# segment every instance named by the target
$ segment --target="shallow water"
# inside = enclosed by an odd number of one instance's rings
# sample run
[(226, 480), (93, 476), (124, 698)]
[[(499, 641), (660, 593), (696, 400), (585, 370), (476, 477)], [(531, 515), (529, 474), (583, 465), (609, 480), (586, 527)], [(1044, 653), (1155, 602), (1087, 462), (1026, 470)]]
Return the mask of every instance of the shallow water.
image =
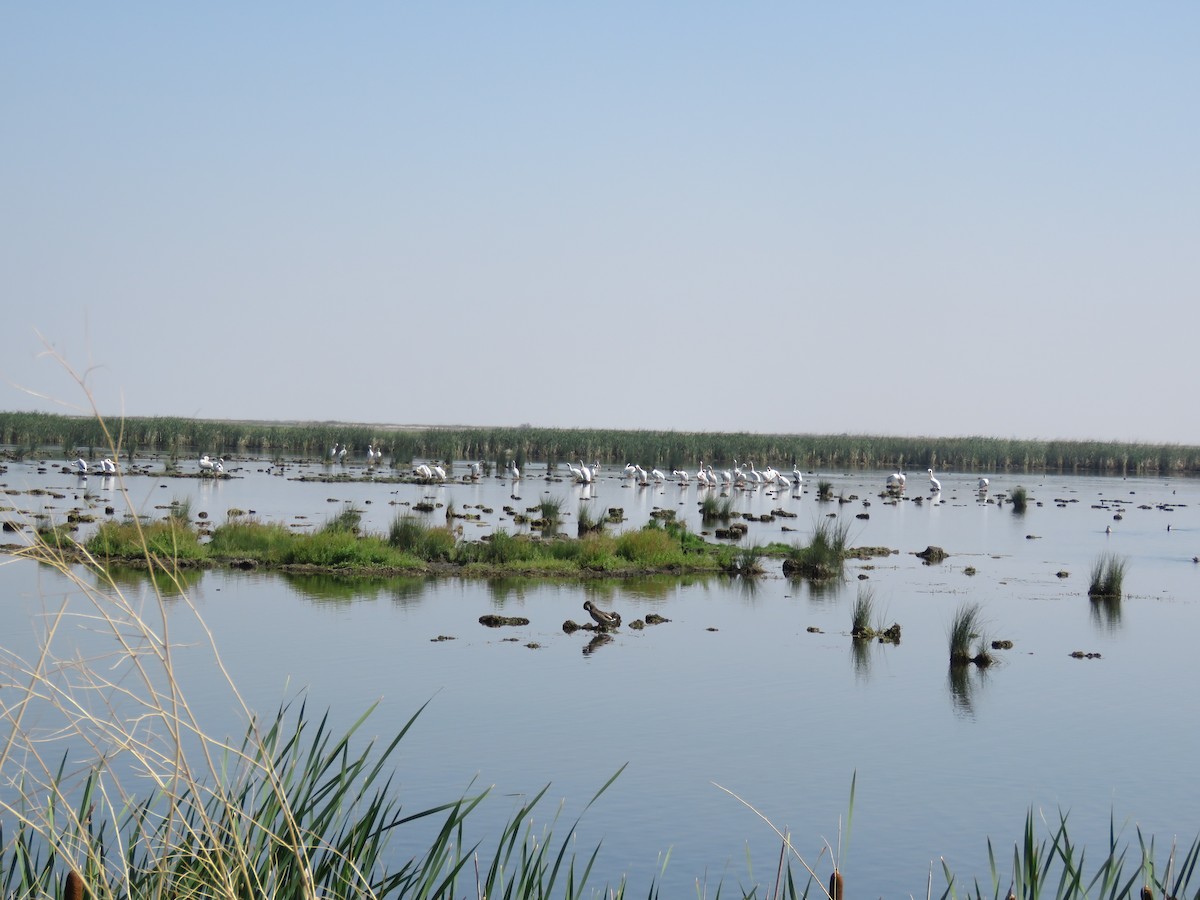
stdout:
[[(989, 474), (991, 499), (1022, 484), (1032, 499), (1024, 516), (975, 494), (976, 474), (941, 474), (941, 496), (930, 499), (926, 477), (909, 476), (907, 498), (892, 506), (879, 496), (886, 472), (809, 474), (802, 492), (734, 492), (738, 509), (756, 515), (784, 508), (797, 516), (752, 523), (746, 543), (803, 540), (822, 515), (846, 517), (856, 546), (885, 546), (900, 552), (848, 565), (845, 583), (821, 588), (783, 578), (776, 564), (755, 584), (721, 578), (576, 585), (411, 579), (369, 582), (218, 572), (196, 576), (189, 593), (249, 705), (265, 712), (300, 692), (345, 725), (379, 698), (368, 732), (387, 736), (430, 700), (402, 747), (398, 780), (408, 810), (443, 801), (474, 786), (496, 785), (479, 827), (505, 819), (521, 796), (552, 784), (537, 824), (547, 824), (561, 797), (567, 824), (618, 767), (629, 765), (580, 825), (580, 853), (603, 839), (598, 881), (627, 875), (635, 889), (660, 872), (659, 853), (672, 853), (661, 879), (666, 897), (694, 891), (695, 879), (749, 885), (744, 848), (752, 850), (755, 880), (771, 881), (779, 842), (758, 816), (714, 785), (732, 790), (793, 836), (799, 849), (815, 859), (827, 839), (835, 848), (856, 773), (853, 827), (841, 868), (862, 895), (918, 894), (941, 856), (961, 878), (987, 878), (987, 837), (1006, 859), (1031, 807), (1051, 819), (1069, 810), (1072, 838), (1100, 858), (1111, 814), (1136, 846), (1134, 823), (1166, 845), (1174, 835), (1190, 842), (1200, 823), (1185, 773), (1197, 747), (1194, 686), (1187, 664), (1200, 620), (1200, 484), (1193, 480)], [(464, 537), (512, 524), (502, 507), (531, 507), (548, 491), (571, 513), (587, 489), (564, 480), (488, 478), (477, 484), (318, 483), (293, 479), (334, 469), (291, 465), (283, 476), (267, 474), (267, 461), (233, 461), (223, 481), (131, 475), (127, 484), (133, 506), (147, 513), (184, 496), (213, 522), (235, 507), (303, 529), (318, 524), (349, 502), (364, 510), (364, 527), (383, 531), (397, 513), (426, 497), (439, 504), (429, 521), (444, 521), (446, 507), (493, 510), (464, 525)], [(0, 567), (4, 647), (28, 656), (42, 627), (34, 612), (74, 596), (61, 577), (21, 562)], [(238, 731), (235, 703), (216, 684), (185, 601), (167, 602), (182, 673), (201, 715), (218, 729)], [(57, 518), (86, 495), (75, 476), (10, 462), (1, 520), (41, 512)], [(963, 602), (983, 603), (989, 634), (1015, 642), (996, 667), (951, 680), (946, 662), (946, 625)], [(673, 509), (699, 531), (697, 486), (631, 487), (613, 471), (590, 489), (595, 505), (625, 509), (625, 527), (640, 527), (655, 507)], [(846, 633), (860, 573), (904, 638), (899, 646), (855, 646)], [(672, 621), (637, 633), (627, 628), (589, 654), (587, 633), (563, 634), (563, 620), (583, 621), (586, 598), (619, 610), (627, 622), (655, 611)], [(1107, 549), (1129, 560), (1124, 601), (1102, 606), (1085, 596), (1090, 565)], [(492, 612), (529, 617), (526, 628), (487, 630), (476, 620)], [(846, 503), (814, 501), (817, 478), (830, 480)], [(930, 567), (913, 555), (930, 544), (944, 547), (950, 558)], [(103, 507), (117, 489), (88, 483)], [(133, 575), (127, 592), (146, 593), (144, 577)], [(1072, 650), (1099, 652), (1100, 659), (1072, 659)], [(25, 493), (47, 487), (63, 499)]]

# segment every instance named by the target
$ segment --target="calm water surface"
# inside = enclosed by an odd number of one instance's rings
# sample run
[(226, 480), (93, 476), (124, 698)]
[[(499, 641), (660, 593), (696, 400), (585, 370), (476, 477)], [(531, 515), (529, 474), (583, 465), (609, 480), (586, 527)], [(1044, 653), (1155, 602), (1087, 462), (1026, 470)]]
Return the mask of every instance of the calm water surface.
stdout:
[[(635, 888), (659, 874), (666, 896), (694, 895), (694, 884), (770, 882), (779, 843), (759, 817), (714, 785), (732, 790), (793, 836), (811, 859), (837, 838), (857, 772), (853, 827), (842, 867), (857, 894), (890, 897), (923, 891), (930, 863), (943, 857), (960, 878), (987, 877), (987, 837), (1008, 854), (1030, 807), (1052, 819), (1069, 811), (1072, 837), (1100, 857), (1111, 814), (1136, 846), (1135, 824), (1162, 841), (1193, 839), (1200, 827), (1200, 804), (1187, 772), (1197, 750), (1195, 679), (1189, 664), (1200, 625), (1200, 484), (1192, 480), (990, 474), (992, 498), (1022, 484), (1032, 496), (1026, 515), (976, 496), (976, 474), (939, 474), (944, 490), (931, 499), (925, 476), (910, 475), (906, 499), (892, 506), (878, 497), (886, 472), (810, 473), (802, 490), (734, 492), (738, 510), (758, 515), (781, 509), (797, 515), (753, 524), (746, 542), (806, 540), (818, 518), (832, 514), (848, 521), (854, 545), (886, 546), (900, 552), (849, 565), (845, 582), (821, 589), (783, 578), (776, 564), (756, 583), (721, 578), (579, 585), (410, 579), (369, 582), (212, 572), (195, 577), (190, 594), (245, 699), (260, 711), (301, 695), (345, 725), (379, 699), (367, 732), (387, 736), (429, 701), (401, 750), (397, 783), (410, 811), (494, 784), (479, 828), (507, 819), (521, 798), (552, 785), (536, 824), (548, 825), (561, 799), (566, 824), (619, 766), (629, 765), (579, 826), (581, 853), (603, 840), (598, 883), (627, 875)], [(624, 509), (626, 527), (641, 527), (655, 508), (673, 509), (699, 531), (697, 486), (632, 487), (614, 471), (589, 488), (545, 477), (440, 485), (295, 480), (338, 470), (294, 464), (275, 476), (266, 461), (235, 461), (222, 482), (133, 474), (126, 484), (133, 507), (151, 516), (181, 497), (219, 523), (233, 507), (301, 529), (316, 526), (350, 502), (364, 511), (364, 528), (381, 531), (422, 498), (439, 504), (428, 520), (440, 524), (449, 506), (481, 515), (479, 521), (459, 520), (466, 540), (498, 527), (518, 531), (503, 507), (523, 510), (549, 492), (572, 514), (580, 501)], [(77, 599), (63, 578), (25, 563), (0, 566), (4, 648), (30, 656), (43, 626), (40, 612)], [(123, 510), (116, 485), (10, 462), (0, 520), (42, 514), (59, 521), (89, 493)], [(202, 715), (217, 730), (239, 731), (236, 703), (216, 683), (189, 606), (179, 598), (168, 604), (182, 674)], [(948, 676), (946, 629), (963, 602), (982, 603), (990, 635), (1015, 642), (997, 667), (954, 681)], [(588, 633), (563, 634), (564, 619), (586, 620), (581, 603), (590, 598), (631, 620), (655, 611), (671, 622), (637, 632), (626, 629), (588, 654)], [(861, 574), (887, 618), (904, 628), (900, 646), (855, 646), (846, 633)], [(1101, 606), (1085, 596), (1090, 565), (1106, 550), (1129, 560), (1124, 601)], [(479, 615), (496, 612), (530, 618), (529, 627), (493, 630), (478, 625)], [(944, 563), (928, 567), (912, 554), (933, 544), (952, 554)], [(846, 503), (814, 501), (817, 478), (829, 479)], [(141, 576), (130, 576), (128, 593), (149, 594)], [(1100, 659), (1073, 660), (1072, 650), (1099, 652)]]

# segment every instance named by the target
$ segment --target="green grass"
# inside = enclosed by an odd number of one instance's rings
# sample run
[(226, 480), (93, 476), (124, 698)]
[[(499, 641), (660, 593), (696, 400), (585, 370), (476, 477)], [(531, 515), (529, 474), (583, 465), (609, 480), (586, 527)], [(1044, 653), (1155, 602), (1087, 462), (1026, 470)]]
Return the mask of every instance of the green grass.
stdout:
[(875, 600), (873, 588), (860, 584), (852, 610), (851, 636), (861, 638), (869, 637), (873, 634), (872, 621), (875, 615)]
[(1028, 502), (1028, 497), (1027, 490), (1021, 486), (1015, 486), (1012, 491), (1009, 499), (1015, 513), (1026, 513)]
[(577, 533), (580, 538), (592, 532), (602, 533), (608, 520), (602, 510), (599, 514), (592, 511), (596, 508), (591, 502), (580, 500), (576, 516), (577, 526)]
[(544, 497), (539, 501), (538, 510), (538, 515), (542, 523), (544, 530), (553, 532), (557, 530), (562, 521), (563, 498), (559, 497)]
[[(983, 622), (981, 606), (976, 603), (965, 603), (956, 610), (949, 629), (949, 648), (950, 662), (952, 666), (961, 666), (972, 662), (981, 667), (985, 667), (995, 662), (983, 632)], [(975, 653), (970, 652), (972, 641), (977, 641), (977, 648)]]
[(841, 521), (823, 517), (814, 523), (812, 537), (808, 545), (794, 545), (788, 550), (783, 563), (783, 573), (790, 577), (800, 577), (816, 580), (824, 580), (839, 577), (843, 574), (848, 539), (849, 525)]
[(1101, 599), (1118, 599), (1122, 597), (1124, 579), (1128, 564), (1127, 560), (1110, 553), (1104, 553), (1093, 564), (1090, 577), (1088, 593), (1090, 597)]
[(827, 502), (833, 500), (833, 483), (827, 480), (818, 480), (817, 487), (817, 500), (821, 502)]
[(702, 522), (707, 525), (718, 522), (726, 523), (735, 515), (733, 500), (727, 496), (718, 498), (708, 494), (702, 500), (699, 507)]

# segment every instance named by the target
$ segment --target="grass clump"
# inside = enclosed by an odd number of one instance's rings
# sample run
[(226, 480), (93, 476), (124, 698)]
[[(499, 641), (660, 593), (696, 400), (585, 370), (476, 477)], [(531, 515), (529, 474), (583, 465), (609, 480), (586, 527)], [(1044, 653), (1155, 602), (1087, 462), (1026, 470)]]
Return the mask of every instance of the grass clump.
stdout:
[[(982, 668), (991, 665), (994, 661), (987, 638), (982, 634), (983, 624), (981, 608), (978, 603), (961, 605), (953, 617), (949, 631), (950, 662), (952, 666), (960, 666), (973, 663)], [(973, 640), (978, 642), (976, 652), (972, 655), (971, 646)]]
[(350, 503), (346, 503), (336, 515), (326, 520), (323, 526), (322, 530), (329, 532), (335, 531), (358, 534), (364, 512), (356, 508)]
[(561, 523), (562, 519), (563, 500), (559, 497), (543, 497), (539, 503), (538, 514), (542, 529), (552, 532), (556, 531)]
[(875, 601), (873, 588), (860, 584), (852, 610), (852, 619), (851, 636), (857, 638), (870, 638), (874, 633), (871, 622), (875, 612)]
[(823, 502), (827, 502), (832, 500), (834, 495), (832, 482), (823, 479), (818, 481), (817, 488), (817, 500)]
[(702, 522), (707, 525), (719, 522), (726, 523), (735, 515), (733, 499), (727, 496), (718, 498), (708, 495), (700, 502), (700, 511)]
[(1123, 582), (1127, 567), (1127, 560), (1110, 553), (1105, 553), (1100, 556), (1092, 566), (1088, 592), (1089, 597), (1101, 599), (1119, 599), (1123, 592)]
[(849, 527), (846, 523), (826, 518), (815, 522), (812, 538), (807, 546), (794, 545), (788, 552), (783, 561), (783, 572), (786, 576), (822, 580), (838, 577), (843, 575)]
[(172, 499), (167, 511), (167, 517), (179, 523), (187, 525), (191, 521), (192, 499), (189, 497), (177, 498)]
[(1015, 486), (1011, 493), (1010, 498), (1014, 513), (1026, 513), (1028, 502), (1028, 497), (1027, 490), (1022, 486)]
[(581, 538), (588, 534), (603, 532), (607, 521), (606, 515), (593, 513), (593, 504), (584, 501), (580, 501), (577, 512), (577, 534)]

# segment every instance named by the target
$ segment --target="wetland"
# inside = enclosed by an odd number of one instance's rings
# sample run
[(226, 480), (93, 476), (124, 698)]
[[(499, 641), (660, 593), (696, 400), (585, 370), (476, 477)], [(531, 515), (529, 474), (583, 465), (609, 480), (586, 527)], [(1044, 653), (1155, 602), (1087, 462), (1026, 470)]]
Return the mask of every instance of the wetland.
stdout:
[[(146, 602), (158, 592), (179, 650), (175, 662), (199, 715), (216, 731), (239, 728), (227, 695), (212, 690), (210, 664), (197, 648), (208, 630), (249, 708), (267, 710), (296, 697), (347, 725), (375, 702), (370, 731), (386, 737), (424, 707), (405, 739), (396, 784), (405, 807), (432, 806), (482, 785), (496, 785), (474, 827), (496, 827), (544, 786), (570, 822), (618, 769), (622, 772), (579, 822), (580, 845), (602, 844), (595, 864), (603, 883), (658, 884), (667, 896), (771, 883), (780, 840), (734, 793), (783, 829), (827, 873), (854, 780), (853, 828), (839, 867), (862, 894), (917, 893), (941, 859), (960, 879), (987, 878), (989, 838), (1009, 856), (1030, 810), (1052, 824), (1065, 812), (1074, 843), (1107, 850), (1110, 821), (1136, 844), (1136, 830), (1187, 845), (1197, 834), (1197, 808), (1185, 775), (1197, 744), (1194, 684), (1187, 665), (1200, 621), (1200, 481), (1187, 475), (1071, 474), (973, 468), (938, 470), (939, 492), (915, 465), (901, 494), (885, 490), (894, 467), (802, 469), (803, 482), (706, 487), (672, 478), (640, 484), (615, 463), (581, 484), (567, 466), (526, 458), (519, 482), (496, 463), (474, 480), (468, 459), (443, 460), (447, 481), (413, 477), (413, 467), (229, 452), (219, 477), (202, 474), (197, 458), (135, 453), (117, 476), (75, 474), (72, 456), (10, 450), (0, 479), (7, 550), (29, 545), (39, 528), (85, 546), (105, 527), (176, 520), (208, 554), (225, 526), (249, 523), (310, 541), (353, 510), (352, 539), (388, 541), (398, 519), (438, 535), (450, 556), (433, 566), (422, 551), (402, 566), (282, 565), (238, 551), (214, 566), (150, 572), (109, 566), (123, 593)], [(31, 654), (58, 610), (73, 602), (71, 582), (52, 568), (8, 555), (0, 571), (6, 649)], [(493, 546), (498, 534), (518, 544), (576, 546), (599, 538), (612, 545), (592, 560), (622, 559), (619, 542), (659, 542), (646, 553), (677, 551), (697, 563), (564, 569), (565, 549), (550, 568), (463, 565), (452, 556), (460, 548)], [(827, 523), (840, 528), (851, 551), (838, 577), (797, 578), (787, 566), (790, 548), (810, 545)], [(958, 610), (977, 604), (984, 634), (1002, 644), (987, 667), (948, 665), (948, 638)], [(854, 639), (854, 611), (865, 585), (872, 593), (876, 631), (900, 625), (899, 642)], [(1120, 597), (1089, 596), (1091, 569), (1106, 555), (1125, 563)], [(622, 616), (622, 626), (602, 629), (590, 622), (584, 603)], [(58, 635), (99, 654), (84, 620)], [(727, 504), (727, 522), (704, 514), (708, 499)], [(579, 520), (607, 522), (600, 534), (580, 536)], [(535, 524), (556, 506), (556, 537)], [(85, 565), (70, 563), (83, 579), (104, 580)], [(1019, 487), (1027, 500), (1022, 513), (1011, 500)], [(484, 616), (520, 623), (487, 628)]]

